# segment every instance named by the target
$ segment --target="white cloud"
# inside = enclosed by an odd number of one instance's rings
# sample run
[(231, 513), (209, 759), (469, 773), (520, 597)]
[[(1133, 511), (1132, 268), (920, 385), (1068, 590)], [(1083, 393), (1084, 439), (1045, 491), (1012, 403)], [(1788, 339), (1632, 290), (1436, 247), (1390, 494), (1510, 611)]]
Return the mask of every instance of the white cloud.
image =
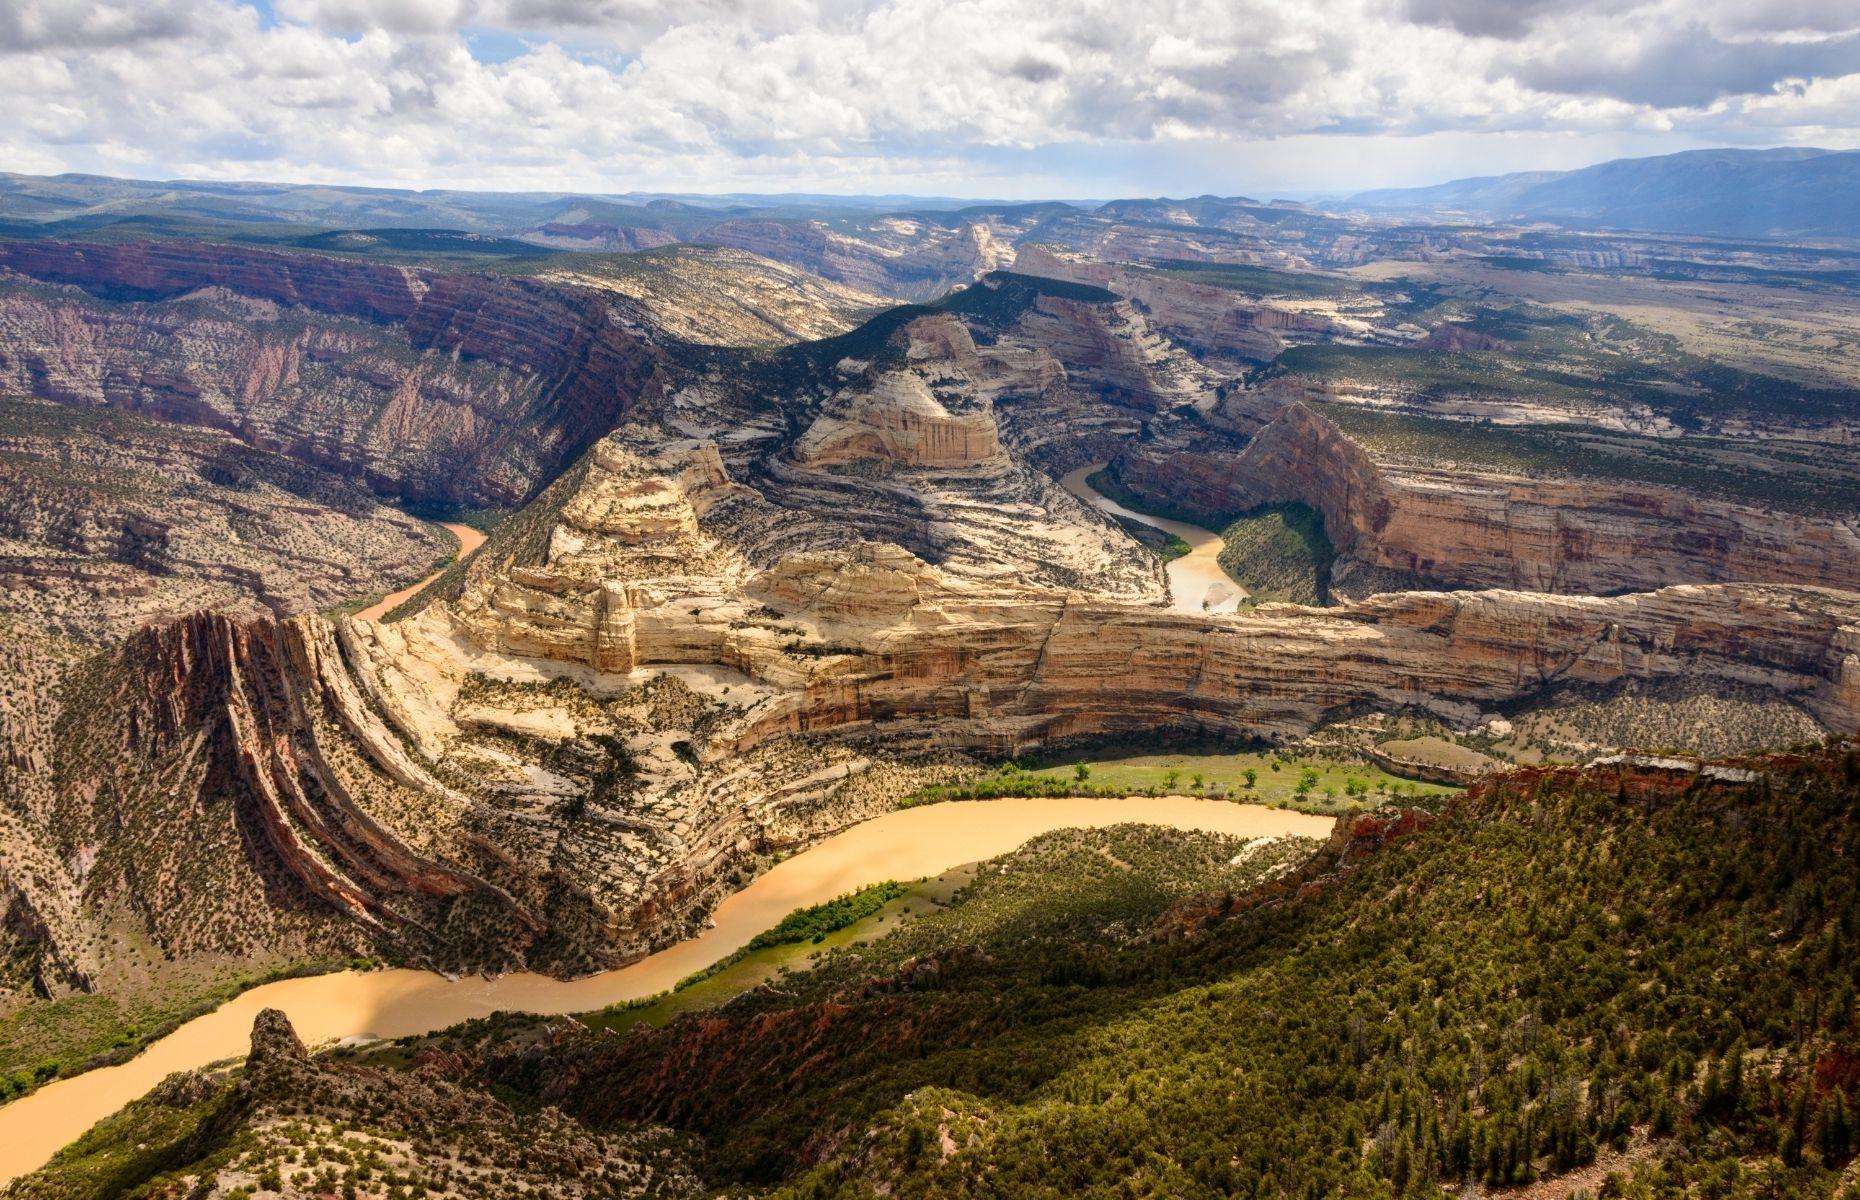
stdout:
[(1594, 144), (1597, 157), (1669, 129), (1674, 149), (1715, 142), (1853, 142), (1860, 123), (1860, 19), (1851, 0), (1184, 0), (426, 0), (277, 0), (273, 22), (246, 0), (13, 0), (0, 8), (0, 168), (519, 188), (907, 188), (976, 194), (1105, 194), (1137, 165), (1167, 162), (1170, 180), (1201, 173), (1198, 190), (1301, 179), (1256, 173), (1276, 162), (1316, 184), (1339, 166), (1286, 146), (1386, 144), (1388, 152), (1350, 154), (1380, 184), (1424, 147), (1455, 147), (1452, 156), (1420, 165), (1421, 179), (1486, 168), (1479, 144)]

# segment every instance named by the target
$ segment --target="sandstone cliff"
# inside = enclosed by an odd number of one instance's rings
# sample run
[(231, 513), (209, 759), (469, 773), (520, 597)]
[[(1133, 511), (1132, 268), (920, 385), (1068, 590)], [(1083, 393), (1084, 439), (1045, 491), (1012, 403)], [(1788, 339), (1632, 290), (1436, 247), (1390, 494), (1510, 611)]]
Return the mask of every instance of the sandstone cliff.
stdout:
[[(101, 952), (86, 912), (131, 905), (154, 943), (179, 954), (289, 945), (327, 952), (362, 943), (446, 966), (586, 971), (623, 962), (673, 937), (770, 852), (885, 807), (965, 756), (996, 758), (1080, 734), (1151, 733), (1163, 727), (1292, 739), (1345, 712), (1423, 710), (1459, 726), (1558, 686), (1682, 678), (1766, 687), (1839, 729), (1860, 727), (1860, 595), (1764, 584), (1683, 586), (1618, 597), (1569, 597), (1517, 591), (1389, 594), (1327, 610), (1268, 604), (1241, 615), (1191, 616), (1089, 592), (951, 572), (882, 542), (783, 553), (764, 566), (745, 554), (736, 532), (783, 512), (733, 476), (713, 443), (657, 441), (625, 430), (602, 443), (526, 532), (513, 534), (464, 577), (460, 597), (395, 625), (204, 614), (146, 630), (62, 707), (55, 789), (33, 801), (46, 844), (92, 847), (76, 900), (18, 895), (7, 903), (35, 918), (47, 973), (77, 980)], [(932, 325), (917, 336), (950, 348), (954, 331)], [(163, 880), (193, 899), (153, 905)]]
[(689, 245), (665, 248), (653, 254), (616, 256), (607, 260), (579, 258), (570, 266), (544, 265), (535, 272), (539, 279), (621, 295), (639, 305), (653, 326), (669, 338), (706, 345), (770, 346), (829, 337), (844, 332), (889, 303), (883, 297), (828, 280), (801, 268), (731, 247)]
[(236, 247), (173, 242), (99, 245), (0, 241), (0, 387), (62, 403), (132, 409), (168, 420), (223, 428), (247, 441), (409, 498), (506, 505), (523, 499), (610, 428), (619, 412), (660, 386), (657, 354), (638, 326), (599, 295), (557, 285)]
[[(151, 329), (184, 349), (210, 325), (261, 349), (322, 347), (345, 372), (378, 354), (407, 375), (484, 387), (461, 402), (485, 456), (521, 437), (528, 450), (465, 486), (500, 497), (575, 445), (572, 464), (431, 594), (419, 615), (389, 624), (219, 612), (154, 623), (80, 672), (64, 659), (6, 730), (28, 841), (35, 867), (0, 880), (0, 910), (51, 989), (85, 986), (110, 956), (104, 912), (168, 955), (379, 951), (451, 967), (582, 972), (618, 964), (686, 932), (713, 901), (782, 850), (887, 806), (962, 766), (1078, 735), (1181, 729), (1290, 740), (1342, 714), (1419, 709), (1458, 727), (1556, 687), (1681, 678), (1765, 688), (1842, 730), (1860, 725), (1860, 592), (1740, 581), (1583, 598), (1541, 589), (1657, 585), (1713, 515), (1580, 489), (1536, 499), (1527, 480), (1488, 496), (1373, 460), (1311, 410), (1228, 389), (1156, 331), (1138, 305), (1093, 287), (998, 272), (943, 304), (902, 309), (827, 341), (756, 352), (686, 347), (664, 357), (604, 299), (551, 286), (366, 266), (355, 292), (324, 296), (326, 260), (234, 250), (210, 263), (147, 248), (61, 248), (15, 258), (37, 275), (7, 285), (17, 310), (72, 322), (127, 367)], [(1116, 449), (1128, 482), (1210, 514), (1290, 495), (1318, 507), (1352, 562), (1535, 589), (1385, 595), (1327, 610), (1278, 605), (1217, 617), (1167, 613), (1156, 561), (1046, 473)], [(237, 374), (240, 354), (189, 350), (168, 384), (135, 383), (122, 402), (280, 442), (306, 458), (313, 434), (341, 445), (340, 462), (412, 485), (379, 414), (331, 434), (319, 423), (362, 402)], [(1766, 541), (1733, 529), (1724, 524), (1721, 578), (1822, 560), (1834, 583), (1843, 545), (1803, 526)], [(101, 367), (76, 402), (113, 401)], [(446, 441), (414, 420), (409, 445)]]
[[(1494, 707), (1568, 685), (1679, 678), (1758, 685), (1795, 700), (1833, 728), (1860, 726), (1860, 598), (1830, 590), (1752, 585), (1686, 586), (1609, 599), (1516, 592), (1390, 594), (1328, 610), (1269, 604), (1243, 615), (1196, 618), (1082, 594), (961, 579), (886, 544), (788, 555), (767, 571), (752, 568), (706, 528), (740, 490), (697, 459), (639, 459), (614, 450), (591, 469), (545, 560), (472, 585), (460, 601), (394, 627), (346, 626), (342, 638), (359, 687), (416, 758), (493, 769), (469, 731), (486, 723), (564, 735), (587, 726), (567, 692), (521, 718), (469, 704), (474, 670), (518, 678), (573, 671), (596, 696), (670, 677), (729, 701), (682, 752), (656, 724), (608, 725), (639, 764), (638, 791), (594, 802), (620, 820), (656, 824), (672, 796), (691, 835), (712, 846), (769, 823), (807, 789), (842, 789), (899, 755), (957, 751), (999, 757), (1081, 733), (1147, 733), (1170, 726), (1275, 738), (1296, 737), (1342, 712), (1424, 710), (1464, 726)], [(605, 925), (580, 927), (589, 939), (653, 927), (706, 893), (706, 876), (733, 860), (679, 847), (658, 875), (639, 875), (645, 842), (579, 878), (615, 907)], [(543, 787), (533, 766), (509, 775), (508, 796)]]
[(1269, 362), (1285, 348), (1280, 332), (1310, 336), (1331, 333), (1330, 323), (1321, 317), (1285, 311), (1266, 304), (1251, 302), (1229, 290), (1093, 260), (1040, 245), (1026, 245), (1019, 249), (1014, 266), (1015, 271), (1101, 286), (1137, 303), (1153, 327), (1178, 341), (1214, 357), (1241, 363)]
[(1012, 250), (986, 222), (964, 222), (953, 227), (890, 217), (855, 229), (835, 229), (820, 221), (728, 220), (708, 227), (698, 237), (704, 242), (741, 249), (802, 268), (825, 279), (869, 293), (909, 300), (930, 300), (1012, 260)]
[[(893, 548), (872, 546), (837, 555), (794, 556), (746, 582), (744, 599), (677, 600), (668, 579), (653, 593), (629, 592), (637, 667), (659, 662), (727, 665), (767, 682), (806, 681), (800, 691), (771, 698), (748, 718), (755, 735), (881, 721), (890, 738), (921, 735), (1009, 752), (1045, 738), (1183, 722), (1234, 733), (1288, 737), (1352, 707), (1421, 707), (1458, 721), (1558, 682), (1596, 683), (1688, 673), (1763, 683), (1804, 703), (1835, 728), (1860, 722), (1854, 703), (1856, 597), (1828, 590), (1755, 586), (1681, 587), (1616, 598), (1553, 596), (1519, 592), (1387, 595), (1328, 611), (1267, 604), (1247, 614), (1213, 618), (1186, 616), (1064, 593), (1000, 589), (954, 579)], [(835, 652), (795, 657), (771, 631), (798, 627)], [(579, 621), (591, 630), (603, 615), (583, 604)], [(499, 619), (520, 626), (527, 618), (510, 611)]]
[(1852, 522), (1806, 517), (1717, 501), (1673, 488), (1580, 478), (1578, 463), (1567, 478), (1527, 478), (1461, 469), (1426, 469), (1378, 461), (1326, 419), (1299, 402), (1281, 407), (1239, 453), (1128, 454), (1117, 462), (1118, 476), (1127, 486), (1214, 523), (1265, 503), (1296, 499), (1322, 512), (1346, 579), (1352, 564), (1470, 587), (1503, 587), (1567, 593), (1606, 593), (1693, 582), (1767, 582), (1816, 585), (1860, 592), (1860, 530)]
[(200, 607), (263, 604), (285, 613), (330, 608), (369, 594), (386, 593), (422, 575), (454, 548), (450, 536), (386, 504), (355, 482), (325, 475), (299, 462), (247, 446), (221, 431), (190, 428), (111, 411), (88, 411), (14, 398), (0, 405), (0, 610), (52, 632), (93, 642), (120, 640), (143, 621)]

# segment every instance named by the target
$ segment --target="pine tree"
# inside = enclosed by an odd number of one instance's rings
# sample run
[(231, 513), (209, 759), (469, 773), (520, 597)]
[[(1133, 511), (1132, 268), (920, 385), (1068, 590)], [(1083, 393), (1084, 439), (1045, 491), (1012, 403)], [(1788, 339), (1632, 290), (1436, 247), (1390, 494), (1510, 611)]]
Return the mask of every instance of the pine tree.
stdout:
[(1842, 1165), (1852, 1157), (1854, 1136), (1852, 1114), (1843, 1091), (1837, 1088), (1823, 1101), (1817, 1122), (1817, 1147), (1825, 1165), (1833, 1167)]

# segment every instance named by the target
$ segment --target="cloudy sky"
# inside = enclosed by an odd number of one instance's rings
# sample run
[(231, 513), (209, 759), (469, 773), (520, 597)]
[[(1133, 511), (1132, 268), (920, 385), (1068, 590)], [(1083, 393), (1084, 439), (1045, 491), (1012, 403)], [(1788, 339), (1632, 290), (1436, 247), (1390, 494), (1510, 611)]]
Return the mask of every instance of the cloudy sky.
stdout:
[(0, 170), (523, 189), (893, 192), (999, 197), (1305, 192), (1408, 183), (1718, 145), (1860, 146), (1860, 3), (1850, 0), (610, 0), (0, 0)]

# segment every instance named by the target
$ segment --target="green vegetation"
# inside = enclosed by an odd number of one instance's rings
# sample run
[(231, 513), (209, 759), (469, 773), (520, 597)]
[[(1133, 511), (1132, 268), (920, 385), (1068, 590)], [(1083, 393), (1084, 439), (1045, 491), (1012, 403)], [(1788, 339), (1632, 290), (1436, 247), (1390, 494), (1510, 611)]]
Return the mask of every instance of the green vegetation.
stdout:
[(1160, 560), (1165, 564), (1190, 553), (1192, 548), (1187, 542), (1174, 534), (1137, 520), (1112, 514), (1115, 521), (1134, 540), (1157, 555)]
[(94, 1198), (100, 1200), (133, 1194), (151, 1178), (190, 1162), (200, 1141), (200, 1133), (226, 1105), (231, 1090), (223, 1080), (213, 1081), (198, 1075), (176, 1075), (157, 1087), (150, 1096), (103, 1119), (53, 1158), (42, 1176), (33, 1176), (16, 1191), (26, 1197)]
[(1154, 502), (1128, 489), (1108, 466), (1088, 475), (1085, 482), (1096, 492), (1126, 509), (1146, 515), (1201, 526), (1204, 520), (1199, 515)]
[(1379, 287), (1346, 277), (1303, 272), (1291, 272), (1262, 267), (1188, 260), (1164, 260), (1158, 264), (1159, 273), (1196, 283), (1224, 288), (1253, 297), (1288, 296), (1306, 298), (1328, 298), (1359, 294)]
[(1426, 395), (1439, 394), (1502, 396), (1525, 396), (1544, 402), (1574, 402), (1594, 399), (1589, 390), (1541, 371), (1525, 368), (1503, 355), (1488, 353), (1453, 353), (1411, 347), (1357, 346), (1325, 343), (1292, 347), (1259, 374), (1288, 372), (1364, 382)]
[(1849, 514), (1854, 508), (1854, 478), (1860, 478), (1860, 448), (1829, 444), (1807, 445), (1705, 436), (1653, 438), (1568, 426), (1510, 426), (1374, 411), (1350, 404), (1313, 404), (1355, 440), (1379, 455), (1426, 464), (1457, 463), (1516, 473), (1583, 477), (1675, 487), (1733, 502), (1818, 514)]
[(694, 1018), (566, 1027), (534, 1018), (495, 1017), (425, 1039), (444, 1071), (385, 1055), (319, 1069), (316, 1083), (280, 1081), (270, 1107), (239, 1118), (223, 1082), (186, 1076), (99, 1127), (22, 1195), (108, 1196), (197, 1174), (326, 1181), (326, 1191), (446, 1181), (464, 1194), (515, 1194), (522, 1170), (606, 1169), (633, 1144), (691, 1148), (712, 1194), (859, 1198), (1336, 1196), (1402, 1200), (1541, 1183), (1610, 1200), (1836, 1198), (1860, 1148), (1860, 876), (1860, 752), (1840, 743), (1821, 753), (1776, 759), (1751, 783), (1533, 775), (1454, 801), (1433, 821), (1391, 813), (1353, 823), (1348, 848), (1291, 839), (1257, 842), (1135, 825), (1051, 833), (977, 869), (952, 895), (879, 938), (817, 947), (812, 970), (784, 974)]
[(1833, 1196), (1855, 1151), (1854, 1104), (1860, 1085), (1860, 876), (1860, 754), (1844, 749), (1820, 758), (1779, 762), (1755, 785), (1629, 791), (1607, 780), (1543, 779), (1456, 803), (1436, 822), (1291, 899), (1228, 910), (1252, 860), (1218, 841), (1137, 829), (1053, 835), (986, 869), (954, 905), (709, 1016), (618, 1039), (586, 1035), (542, 1055), (497, 1057), (492, 1077), (517, 1093), (547, 1092), (566, 1112), (601, 1125), (651, 1116), (707, 1138), (716, 1180), (775, 1185), (790, 1197), (1434, 1196), (1465, 1185), (1514, 1186), (1597, 1166), (1579, 1185), (1607, 1198)]
[(1062, 796), (1196, 795), (1288, 807), (1329, 816), (1359, 809), (1390, 798), (1438, 798), (1456, 793), (1455, 788), (1401, 778), (1370, 765), (1317, 757), (1289, 749), (1235, 752), (1136, 754), (1085, 758), (1038, 766), (1010, 762), (989, 773), (948, 784), (930, 785), (907, 799), (906, 804), (1007, 797)]
[(774, 927), (751, 940), (746, 948), (752, 951), (775, 946), (805, 942), (820, 943), (828, 935), (875, 913), (891, 901), (905, 895), (907, 888), (896, 881), (888, 880), (816, 905), (796, 910)]
[(1416, 346), (1364, 346), (1327, 343), (1294, 346), (1249, 376), (1256, 381), (1289, 372), (1367, 385), (1416, 400), (1497, 398), (1555, 407), (1659, 412), (1685, 431), (1702, 431), (1712, 419), (1745, 412), (1769, 420), (1791, 416), (1806, 420), (1837, 419), (1852, 412), (1860, 393), (1848, 388), (1814, 386), (1716, 361), (1686, 348), (1677, 337), (1610, 313), (1576, 313), (1527, 301), (1464, 298), (1436, 284), (1414, 284), (1401, 294), (1389, 294), (1386, 319), (1431, 329), (1450, 323), (1499, 341), (1494, 349), (1454, 353)]
[[(323, 610), (323, 615), (332, 620), (342, 617), (353, 616), (370, 608), (402, 589), (396, 588), (391, 592), (372, 593), (354, 597), (342, 603)], [(445, 535), (452, 545), (451, 551), (431, 564), (428, 569), (404, 581), (402, 587), (410, 587), (450, 568), (460, 562), (462, 546), (458, 538), (449, 530), (444, 530)]]
[[(820, 955), (882, 936), (911, 916), (944, 906), (974, 872), (966, 867), (908, 885), (887, 882), (829, 903), (856, 901), (840, 911), (864, 910), (831, 929), (817, 929), (803, 938), (770, 939), (773, 930), (758, 936), (751, 945), (684, 979), (664, 993), (621, 1004), (579, 1018), (586, 1027), (621, 1033), (636, 1025), (660, 1026), (679, 1015), (718, 1007), (753, 988), (811, 968)], [(882, 889), (892, 892), (882, 903), (868, 909), (862, 897)], [(788, 921), (814, 910), (803, 909), (788, 917)], [(421, 1039), (402, 1039), (407, 1044)]]
[(25, 1005), (0, 1017), (0, 1104), (26, 1094), (51, 1080), (124, 1061), (186, 1021), (205, 1014), (250, 988), (274, 981), (372, 965), (364, 959), (346, 963), (315, 963), (269, 970), (248, 970), (162, 987), (155, 983), (143, 990), (71, 995)]
[[(478, 550), (467, 560), (456, 560), (428, 585), (384, 616), (384, 621), (397, 621), (421, 612), (436, 600), (455, 600), (463, 594), (468, 567), (483, 563), (486, 569), (501, 569), (511, 564), (541, 561), (550, 535), (560, 515), (561, 509), (585, 480), (592, 450), (585, 452), (534, 499), (505, 518), (500, 518)], [(473, 524), (462, 515), (456, 518)]]
[[(41, 1171), (16, 1182), (6, 1194), (19, 1200), (107, 1200), (211, 1195), (229, 1200), (251, 1200), (255, 1195), (390, 1200), (443, 1196), (491, 1200), (520, 1195), (607, 1198), (693, 1194), (684, 1139), (657, 1130), (634, 1136), (592, 1134), (529, 1103), (515, 1110), (491, 1092), (460, 1085), (447, 1071), (393, 1069), (389, 1063), (361, 1064), (344, 1048), (314, 1062), (284, 1036), (254, 1041), (254, 1056), (241, 1071), (178, 1072), (97, 1125)], [(494, 1018), (483, 1029), (509, 1027)]]
[(941, 311), (964, 315), (978, 341), (986, 342), (1016, 321), (1044, 295), (1086, 303), (1111, 303), (1118, 297), (1096, 286), (998, 270), (929, 304), (903, 304), (891, 307), (843, 334), (782, 348), (776, 352), (703, 347), (693, 365), (727, 364), (752, 379), (765, 394), (789, 392), (808, 387), (838, 386), (835, 365), (848, 358), (883, 365), (900, 363), (904, 349), (895, 336), (913, 320)]
[(381, 228), (357, 230), (333, 230), (290, 239), (281, 243), (291, 247), (343, 254), (353, 254), (375, 259), (457, 266), (479, 265), (500, 260), (523, 259), (528, 260), (545, 259), (559, 252), (549, 248), (508, 238), (451, 229)]
[(1224, 571), (1248, 589), (1250, 603), (1281, 601), (1310, 605), (1329, 604), (1329, 578), (1334, 552), (1325, 533), (1323, 515), (1301, 502), (1271, 505), (1232, 522), (1220, 532), (1224, 545), (1217, 559)]
[(409, 502), (405, 506), (408, 511), (426, 520), (443, 522), (447, 521), (460, 523), (487, 535), (493, 533), (504, 519), (513, 514), (518, 509), (502, 506), (480, 507), (469, 507), (452, 504)]

